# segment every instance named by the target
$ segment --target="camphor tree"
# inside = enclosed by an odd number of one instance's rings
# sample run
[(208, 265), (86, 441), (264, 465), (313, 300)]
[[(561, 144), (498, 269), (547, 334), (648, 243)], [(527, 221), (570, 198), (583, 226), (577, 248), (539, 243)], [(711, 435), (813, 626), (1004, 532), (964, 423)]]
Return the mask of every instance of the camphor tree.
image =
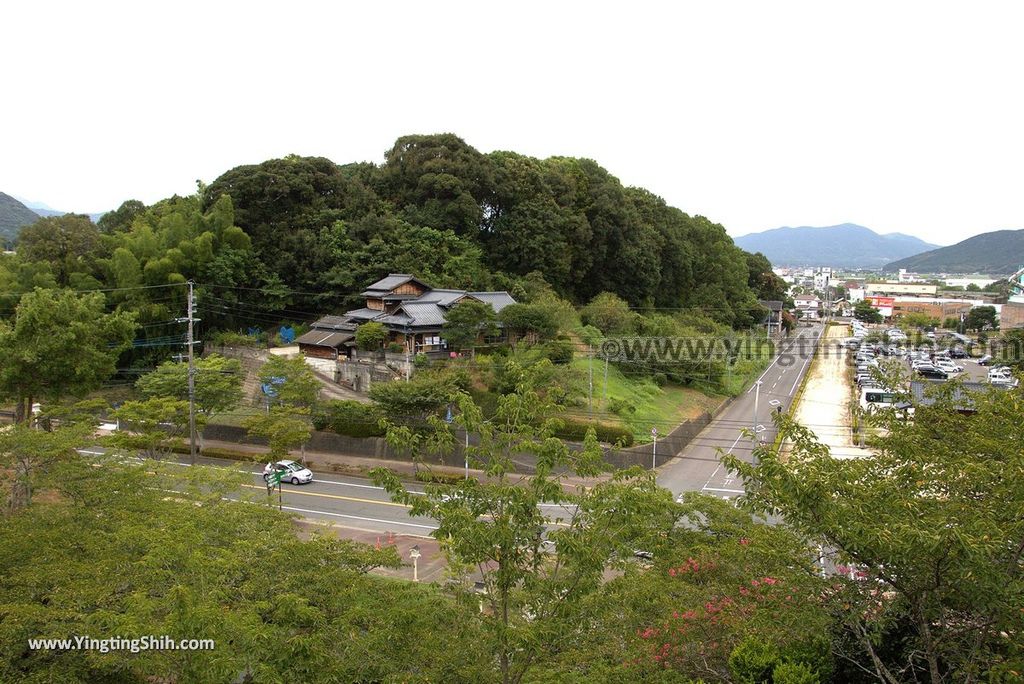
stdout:
[(852, 669), (866, 670), (883, 682), (1014, 681), (1024, 669), (1024, 492), (1024, 396), (1019, 388), (967, 394), (955, 381), (935, 387), (933, 405), (918, 404), (911, 422), (894, 410), (875, 412), (870, 419), (885, 430), (872, 442), (873, 458), (834, 460), (811, 431), (779, 416), (781, 433), (793, 446), (784, 461), (770, 448), (759, 448), (756, 467), (729, 455), (724, 462), (743, 476), (749, 504), (757, 511), (775, 513), (812, 543), (820, 545), (832, 562), (856, 580), (837, 577), (831, 609), (843, 619), (847, 641), (856, 646), (842, 656)]
[[(195, 360), (194, 388), (196, 427), (201, 441), (203, 427), (212, 415), (230, 410), (238, 405), (242, 398), (243, 371), (240, 362), (235, 359), (227, 359), (214, 353), (207, 357)], [(159, 365), (153, 373), (142, 376), (135, 385), (147, 398), (166, 398), (184, 401), (189, 399), (188, 382), (188, 364), (169, 362)]]
[(463, 299), (448, 312), (442, 331), (444, 338), (452, 348), (460, 350), (470, 349), (480, 337), (492, 336), (497, 333), (494, 310), (489, 304), (472, 299)]
[(869, 323), (878, 323), (882, 322), (883, 318), (879, 310), (873, 306), (868, 300), (861, 300), (854, 305), (854, 317), (858, 320)]
[(296, 408), (312, 408), (318, 399), (321, 385), (310, 367), (306, 364), (303, 355), (293, 358), (271, 355), (259, 370), (258, 376), (261, 383), (273, 387), (273, 403)]
[[(431, 516), (440, 526), (433, 534), (441, 543), (451, 567), (464, 578), (476, 571), (484, 579), (486, 610), (481, 614), (502, 683), (518, 683), (537, 661), (558, 652), (579, 626), (581, 598), (598, 590), (607, 567), (621, 568), (633, 562), (634, 549), (647, 547), (673, 527), (678, 512), (669, 492), (657, 487), (651, 474), (635, 469), (616, 472), (592, 488), (566, 486), (566, 476), (594, 477), (608, 470), (593, 431), (589, 432), (581, 451), (574, 451), (552, 435), (557, 423), (553, 406), (543, 399), (524, 371), (515, 392), (501, 396), (495, 414), (487, 421), (468, 395), (460, 392), (450, 398), (459, 411), (454, 423), (478, 436), (478, 443), (469, 449), (470, 461), (487, 475), (481, 482), (469, 479), (456, 486), (427, 485), (425, 496), (408, 491), (392, 472), (381, 468), (371, 474), (396, 500), (409, 505), (413, 516)], [(403, 426), (388, 425), (388, 440), (394, 447), (409, 449), (414, 455), (426, 448), (440, 450), (452, 447), (455, 437), (448, 424), (432, 415), (425, 431)], [(515, 475), (513, 462), (527, 454), (536, 459), (536, 473), (529, 477)]]
[(134, 328), (134, 314), (125, 312), (110, 314), (104, 312), (105, 300), (101, 293), (81, 295), (68, 290), (45, 290), (37, 289), (22, 296), (15, 313), (13, 325), (0, 320), (0, 396), (16, 401), (15, 420), (20, 423), (30, 415), (33, 402), (37, 400), (56, 401), (67, 395), (82, 396), (97, 387), (115, 372), (118, 354), (130, 346)]

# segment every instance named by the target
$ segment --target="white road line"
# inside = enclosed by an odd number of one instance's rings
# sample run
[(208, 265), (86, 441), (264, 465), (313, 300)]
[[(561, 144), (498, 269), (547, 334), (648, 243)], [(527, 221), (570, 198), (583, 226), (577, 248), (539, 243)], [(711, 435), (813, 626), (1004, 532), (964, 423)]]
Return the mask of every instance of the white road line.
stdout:
[(435, 530), (439, 527), (413, 523), (403, 522), (392, 520), (385, 520), (323, 511), (299, 508), (288, 506), (282, 506), (283, 510), (287, 510), (291, 511), (351, 519), (363, 521), (381, 523), (385, 524), (420, 528), (424, 529)]
[(745, 490), (730, 489), (726, 488), (704, 487), (703, 490), (712, 491), (732, 493), (742, 494), (746, 493)]
[[(722, 466), (720, 461), (717, 467), (709, 477), (702, 488), (702, 490), (707, 487), (707, 486), (718, 473)], [(727, 452), (729, 454), (731, 454), (735, 447), (743, 436), (742, 431)]]
[[(361, 484), (315, 478), (312, 483), (328, 484), (338, 486), (344, 486), (356, 488), (370, 489), (384, 491), (383, 487)], [(262, 470), (251, 471), (244, 469), (236, 469), (240, 472), (246, 472), (255, 475), (262, 475)], [(413, 490), (406, 490), (410, 493), (424, 495), (425, 491)], [(178, 465), (190, 467), (191, 463), (180, 462), (176, 462)], [(230, 469), (229, 466), (211, 465), (207, 467), (220, 467)], [(81, 452), (84, 453), (94, 453), (92, 452)]]

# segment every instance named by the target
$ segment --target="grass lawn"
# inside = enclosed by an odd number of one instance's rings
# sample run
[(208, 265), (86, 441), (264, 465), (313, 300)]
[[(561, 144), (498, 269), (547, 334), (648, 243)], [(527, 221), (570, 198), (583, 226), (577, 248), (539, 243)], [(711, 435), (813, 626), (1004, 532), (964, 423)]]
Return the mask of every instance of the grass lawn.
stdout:
[[(706, 393), (698, 389), (673, 385), (659, 386), (647, 376), (625, 374), (613, 364), (608, 365), (607, 390), (605, 392), (604, 363), (599, 360), (593, 360), (593, 418), (602, 423), (626, 425), (633, 431), (637, 443), (651, 442), (650, 429), (655, 426), (660, 434), (666, 434), (681, 422), (699, 416), (702, 412), (713, 410), (725, 399), (724, 395)], [(586, 375), (588, 371), (588, 359), (576, 358), (572, 363)], [(574, 412), (577, 417), (585, 418), (590, 414), (586, 404)]]

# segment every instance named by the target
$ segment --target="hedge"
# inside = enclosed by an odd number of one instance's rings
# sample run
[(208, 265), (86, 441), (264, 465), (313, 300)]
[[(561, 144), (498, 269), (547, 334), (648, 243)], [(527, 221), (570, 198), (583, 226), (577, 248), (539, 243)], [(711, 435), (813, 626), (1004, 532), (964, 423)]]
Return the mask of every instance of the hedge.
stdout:
[(622, 446), (632, 446), (634, 439), (632, 431), (625, 427), (600, 423), (573, 420), (568, 419), (562, 419), (563, 425), (560, 429), (556, 431), (556, 436), (563, 439), (574, 441), (583, 441), (588, 429), (594, 427), (597, 439), (601, 442), (611, 444), (621, 443)]
[(324, 402), (318, 412), (314, 415), (312, 420), (314, 427), (318, 430), (333, 432), (337, 434), (358, 438), (378, 437), (384, 436), (385, 432), (378, 424), (382, 414), (377, 406), (350, 400), (334, 400)]

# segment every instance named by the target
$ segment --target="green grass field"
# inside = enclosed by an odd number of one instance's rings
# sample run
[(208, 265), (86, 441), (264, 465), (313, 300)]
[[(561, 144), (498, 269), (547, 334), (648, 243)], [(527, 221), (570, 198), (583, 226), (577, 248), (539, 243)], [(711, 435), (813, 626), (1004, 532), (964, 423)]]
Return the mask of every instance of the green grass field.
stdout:
[[(605, 384), (605, 364), (599, 360), (593, 360), (593, 418), (604, 423), (625, 425), (631, 429), (637, 442), (651, 442), (650, 429), (655, 426), (660, 434), (666, 434), (681, 422), (699, 416), (702, 412), (714, 410), (726, 397), (720, 394), (708, 394), (698, 389), (673, 385), (659, 386), (648, 377), (641, 375), (625, 374), (613, 364), (608, 366), (607, 388)], [(584, 358), (575, 358), (572, 364), (589, 377), (588, 359)], [(579, 418), (589, 418), (590, 412), (586, 401), (583, 406), (573, 412)]]

